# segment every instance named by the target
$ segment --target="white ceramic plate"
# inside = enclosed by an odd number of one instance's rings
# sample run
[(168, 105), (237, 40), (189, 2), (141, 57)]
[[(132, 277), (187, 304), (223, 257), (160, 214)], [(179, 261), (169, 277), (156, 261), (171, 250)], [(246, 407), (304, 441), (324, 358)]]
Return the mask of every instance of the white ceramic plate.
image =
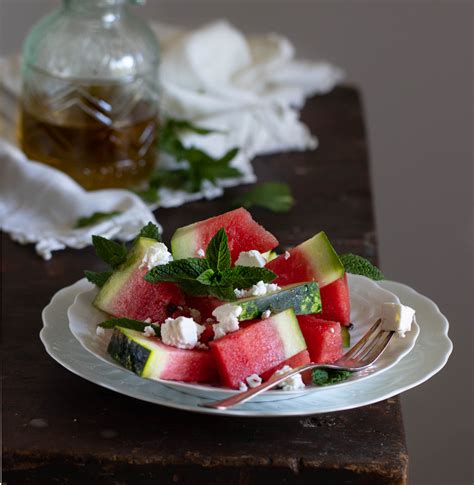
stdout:
[[(84, 348), (98, 358), (128, 373), (130, 372), (111, 358), (107, 352), (107, 346), (112, 334), (112, 330), (106, 330), (104, 335), (100, 336), (96, 334), (96, 325), (109, 317), (91, 304), (99, 289), (82, 279), (81, 283), (87, 290), (79, 293), (67, 312), (69, 321), (69, 327), (72, 333), (79, 341)], [(349, 275), (349, 281), (351, 300), (351, 322), (355, 323), (351, 334), (351, 344), (354, 345), (367, 331), (379, 316), (382, 303), (387, 302), (399, 302), (398, 297), (392, 293), (383, 289), (373, 281), (361, 276)], [(415, 324), (411, 332), (407, 333), (405, 338), (395, 337), (385, 352), (370, 369), (355, 375), (348, 380), (335, 385), (340, 387), (387, 370), (404, 357), (414, 346), (419, 333), (419, 327)], [(156, 381), (191, 395), (213, 399), (219, 399), (236, 394), (239, 391), (207, 385), (162, 380)], [(302, 390), (290, 391), (275, 390), (266, 392), (255, 398), (255, 402), (263, 401), (288, 399), (314, 392), (323, 392), (329, 387), (321, 387), (309, 386)]]
[(433, 302), (409, 287), (395, 282), (383, 281), (378, 284), (397, 295), (403, 303), (416, 309), (420, 333), (412, 352), (390, 369), (371, 378), (362, 380), (343, 387), (330, 386), (323, 391), (284, 401), (260, 402), (249, 402), (229, 410), (216, 410), (200, 407), (207, 399), (183, 393), (157, 382), (144, 379), (103, 362), (82, 347), (69, 330), (66, 312), (78, 294), (84, 290), (84, 283), (82, 281), (58, 291), (42, 313), (44, 326), (39, 335), (48, 353), (63, 366), (72, 372), (92, 382), (122, 394), (138, 399), (165, 406), (199, 413), (256, 417), (292, 416), (332, 412), (359, 407), (386, 399), (421, 384), (443, 368), (452, 350), (452, 344), (448, 336), (448, 322)]

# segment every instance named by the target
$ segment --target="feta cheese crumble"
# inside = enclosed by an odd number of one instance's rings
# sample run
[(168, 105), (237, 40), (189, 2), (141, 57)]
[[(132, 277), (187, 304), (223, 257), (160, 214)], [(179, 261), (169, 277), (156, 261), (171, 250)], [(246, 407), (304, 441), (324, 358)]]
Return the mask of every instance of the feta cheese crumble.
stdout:
[(155, 330), (154, 329), (151, 325), (147, 325), (144, 329), (144, 332), (145, 336), (149, 337), (153, 337), (156, 336)]
[(236, 267), (237, 266), (263, 267), (268, 262), (264, 255), (257, 250), (252, 250), (246, 251), (240, 253), (235, 263)]
[(167, 318), (161, 326), (161, 337), (164, 344), (183, 349), (193, 349), (198, 343), (199, 337), (204, 330), (203, 326), (196, 323), (192, 318), (181, 316), (175, 319), (171, 318)]
[(262, 319), (266, 319), (270, 317), (271, 313), (271, 310), (267, 309), (269, 310), (264, 311), (261, 316)]
[(411, 326), (414, 320), (415, 314), (415, 310), (405, 305), (389, 302), (391, 303), (383, 303), (381, 308), (382, 330), (392, 331), (396, 331), (400, 337), (405, 337), (405, 333), (411, 330)]
[(262, 381), (261, 377), (256, 374), (252, 374), (245, 379), (247, 381), (246, 382), (250, 388), (254, 388), (258, 386), (262, 383)]
[(169, 262), (173, 259), (171, 254), (165, 244), (160, 242), (156, 242), (147, 249), (144, 255), (141, 263), (139, 267), (141, 269), (145, 267), (149, 270), (159, 265), (167, 264)]
[(263, 281), (259, 281), (258, 283), (254, 285), (248, 290), (242, 289), (235, 289), (234, 292), (237, 298), (244, 298), (254, 296), (261, 296), (278, 291), (281, 289), (277, 284), (269, 283), (264, 283)]
[(289, 251), (285, 251), (284, 255), (284, 259), (287, 260), (291, 257), (289, 256), (291, 256)]
[(96, 334), (99, 336), (103, 336), (105, 333), (105, 329), (103, 327), (97, 326), (96, 329)]
[(229, 333), (239, 330), (239, 322), (238, 318), (242, 312), (242, 307), (230, 303), (219, 306), (213, 310), (212, 314), (216, 319), (218, 323), (213, 324), (214, 336), (214, 340), (222, 337)]
[(203, 248), (199, 248), (197, 252), (197, 254), (199, 257), (203, 257), (205, 256), (205, 252)]
[(243, 382), (240, 382), (239, 385), (239, 391), (242, 391), (243, 392), (248, 390), (248, 386)]
[[(288, 391), (297, 390), (305, 388), (305, 384), (303, 383), (302, 378), (300, 374), (296, 374), (296, 375), (289, 377), (276, 386), (284, 391)], [(273, 375), (279, 376), (287, 372), (292, 370), (292, 367), (285, 365), (280, 369), (276, 371)]]

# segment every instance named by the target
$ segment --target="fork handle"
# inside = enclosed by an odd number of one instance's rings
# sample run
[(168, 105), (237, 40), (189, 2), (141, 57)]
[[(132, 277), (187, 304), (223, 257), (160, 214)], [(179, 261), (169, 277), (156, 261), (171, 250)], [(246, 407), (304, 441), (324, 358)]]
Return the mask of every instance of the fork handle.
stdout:
[(207, 403), (200, 404), (200, 406), (216, 409), (223, 410), (245, 402), (280, 383), (288, 378), (307, 370), (318, 368), (325, 368), (340, 369), (341, 366), (324, 364), (305, 364), (280, 375), (274, 375), (267, 381), (257, 387), (248, 389), (248, 390), (224, 399)]

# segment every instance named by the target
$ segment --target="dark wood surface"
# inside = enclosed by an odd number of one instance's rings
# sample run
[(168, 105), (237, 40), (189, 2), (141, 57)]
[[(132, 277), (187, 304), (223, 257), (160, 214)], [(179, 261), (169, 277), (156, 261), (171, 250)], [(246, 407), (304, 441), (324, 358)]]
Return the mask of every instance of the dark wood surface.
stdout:
[[(3, 453), (4, 481), (9, 484), (26, 483), (132, 483), (181, 483), (234, 484), (265, 483), (271, 479), (278, 483), (335, 483), (405, 484), (408, 462), (399, 399), (395, 398), (355, 410), (296, 418), (240, 418), (207, 416), (178, 411), (132, 399), (92, 384), (65, 370), (47, 355), (38, 337), (42, 325), (40, 312), (56, 291), (82, 277), (83, 268), (101, 269), (91, 249), (59, 251), (49, 263), (35, 256), (32, 246), (21, 247), (2, 234), (2, 263)], [(320, 146), (316, 151), (280, 154), (257, 159), (254, 164), (260, 180), (284, 180), (291, 184), (298, 203), (288, 215), (276, 215), (260, 209), (252, 210), (254, 217), (279, 237), (283, 249), (300, 242), (323, 228), (339, 251), (352, 251), (376, 259), (366, 141), (361, 104), (357, 90), (342, 86), (329, 94), (309, 100), (302, 117), (319, 137)], [(176, 227), (229, 210), (231, 199), (246, 188), (229, 189), (223, 199), (193, 203), (176, 209), (159, 209), (156, 215), (165, 228), (165, 240), (169, 239)]]

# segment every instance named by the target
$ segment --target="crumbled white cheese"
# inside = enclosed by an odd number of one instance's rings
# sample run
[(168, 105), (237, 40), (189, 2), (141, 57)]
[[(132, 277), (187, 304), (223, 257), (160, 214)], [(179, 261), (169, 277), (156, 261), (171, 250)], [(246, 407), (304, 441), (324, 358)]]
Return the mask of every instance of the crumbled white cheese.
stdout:
[(239, 322), (238, 318), (242, 312), (242, 307), (230, 303), (219, 306), (213, 310), (212, 314), (216, 319), (218, 323), (213, 324), (214, 336), (214, 340), (222, 337), (229, 333), (239, 330)]
[(247, 381), (246, 382), (250, 388), (254, 388), (258, 386), (262, 383), (262, 381), (261, 377), (256, 374), (252, 374), (245, 379)]
[(248, 386), (243, 382), (240, 382), (239, 385), (239, 391), (246, 391), (248, 390)]
[(198, 249), (197, 254), (199, 257), (203, 257), (205, 256), (205, 252), (203, 248), (199, 248), (201, 249)]
[(237, 266), (263, 267), (267, 263), (267, 259), (263, 254), (256, 250), (252, 250), (246, 251), (240, 253), (235, 263), (236, 267)]
[(284, 255), (284, 259), (287, 260), (291, 257), (289, 256), (291, 256), (289, 251), (285, 251)]
[(281, 288), (276, 284), (270, 283), (270, 284), (259, 281), (257, 284), (253, 285), (250, 289), (246, 290), (242, 289), (235, 289), (234, 292), (237, 298), (244, 298), (254, 296), (263, 296), (269, 293), (272, 293), (280, 290)]
[[(303, 383), (302, 378), (300, 374), (296, 374), (296, 375), (289, 377), (276, 386), (282, 389), (282, 390), (287, 391), (297, 390), (305, 388), (305, 384)], [(273, 375), (279, 376), (287, 372), (292, 370), (292, 367), (285, 365), (280, 369), (276, 371)]]
[(186, 349), (191, 349), (196, 347), (200, 336), (204, 330), (204, 327), (198, 324), (191, 318), (181, 316), (175, 319), (171, 318), (167, 318), (161, 326), (161, 337), (164, 344), (179, 348)]
[(163, 265), (169, 263), (173, 259), (171, 254), (165, 244), (160, 242), (157, 242), (152, 245), (146, 250), (141, 263), (139, 267), (140, 269), (145, 267), (149, 270), (159, 265)]
[(144, 332), (145, 336), (149, 337), (153, 337), (156, 336), (155, 330), (154, 329), (151, 325), (147, 325), (144, 329)]
[(147, 323), (152, 323), (152, 321), (151, 317), (149, 317), (145, 319), (144, 322)]
[(96, 329), (96, 334), (99, 336), (101, 336), (105, 334), (105, 329), (103, 327), (97, 326)]
[(209, 348), (206, 344), (199, 342), (197, 343), (195, 348), (197, 349), (204, 350), (208, 350)]
[(261, 316), (262, 319), (266, 319), (270, 317), (271, 313), (271, 310), (267, 309), (269, 310), (264, 311)]
[(391, 303), (383, 303), (381, 308), (382, 330), (392, 331), (396, 331), (400, 337), (405, 337), (405, 333), (411, 330), (411, 326), (414, 320), (415, 314), (415, 310), (408, 306), (397, 303), (389, 302)]
[(196, 321), (196, 322), (201, 323), (201, 313), (199, 310), (192, 308), (189, 309), (192, 318)]

